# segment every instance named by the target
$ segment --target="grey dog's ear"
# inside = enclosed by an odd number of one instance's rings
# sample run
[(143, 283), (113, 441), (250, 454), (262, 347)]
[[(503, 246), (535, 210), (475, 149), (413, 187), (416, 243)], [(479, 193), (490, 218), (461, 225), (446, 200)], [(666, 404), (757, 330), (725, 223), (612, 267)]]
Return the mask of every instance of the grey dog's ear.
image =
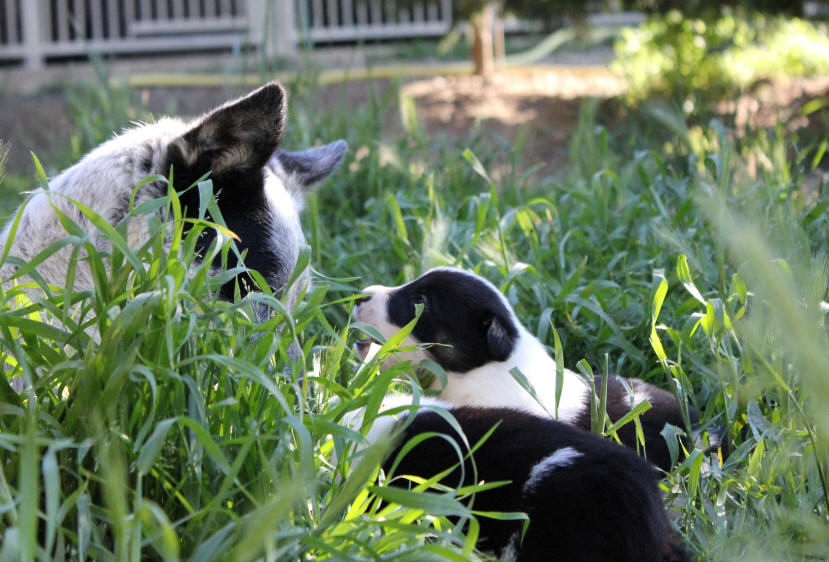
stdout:
[(325, 145), (297, 152), (292, 152), (277, 150), (268, 164), (274, 172), (283, 182), (289, 190), (300, 196), (306, 190), (321, 181), (337, 169), (341, 164), (348, 147), (347, 143), (343, 140), (338, 140)]
[(187, 132), (171, 144), (185, 165), (196, 173), (203, 173), (211, 169), (215, 175), (232, 170), (244, 171), (262, 169), (274, 153), (284, 134), (285, 123), (286, 95), (282, 86), (274, 81), (243, 97), (227, 103), (206, 114)]

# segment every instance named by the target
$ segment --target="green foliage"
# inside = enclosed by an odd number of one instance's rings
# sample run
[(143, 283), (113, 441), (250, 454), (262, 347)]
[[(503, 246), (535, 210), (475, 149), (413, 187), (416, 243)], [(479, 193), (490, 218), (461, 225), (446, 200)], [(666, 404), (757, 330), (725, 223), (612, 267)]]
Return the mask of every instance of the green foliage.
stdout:
[(7, 220), (14, 212), (23, 199), (20, 194), (31, 189), (32, 181), (33, 176), (10, 173), (3, 177), (3, 180), (0, 184), (0, 220)]
[[(597, 103), (585, 103), (572, 142), (570, 167), (559, 179), (534, 177), (520, 145), (478, 130), (461, 143), (426, 134), (411, 111), (405, 115), (411, 134), (390, 139), (383, 137), (383, 116), (397, 109), (397, 90), (371, 88), (365, 107), (354, 107), (344, 95), (321, 111), (312, 84), (293, 85), (288, 149), (344, 136), (352, 146), (343, 169), (309, 199), (306, 223), (316, 281), (296, 310), (288, 313), (273, 296), (259, 295), (232, 304), (215, 299), (218, 283), (192, 255), (202, 220), (186, 233), (172, 192), (161, 204), (171, 221), (161, 221), (149, 207), (134, 210), (134, 220), (151, 220), (156, 234), (142, 249), (124, 245), (125, 223), (102, 232), (114, 249), (96, 249), (64, 218), (68, 231), (85, 246), (96, 283), (94, 290), (79, 292), (20, 277), (0, 292), (0, 352), (7, 376), (0, 380), (0, 558), (151, 559), (474, 559), (487, 557), (473, 549), (477, 525), (461, 499), (475, 490), (393, 490), (376, 471), (384, 444), (355, 454), (360, 435), (343, 418), (363, 406), (370, 424), (388, 388), (417, 389), (415, 369), (405, 364), (381, 370), (379, 359), (361, 367), (348, 344), (359, 327), (349, 324), (353, 298), (365, 284), (398, 284), (435, 265), (459, 265), (482, 273), (503, 290), (524, 322), (570, 368), (640, 377), (683, 396), (702, 411), (702, 427), (725, 427), (735, 449), (725, 463), (696, 449), (663, 481), (667, 502), (690, 549), (703, 560), (827, 558), (828, 371), (826, 320), (828, 195), (823, 185), (805, 191), (804, 178), (818, 164), (820, 147), (802, 147), (778, 130), (736, 139), (718, 123), (689, 127), (683, 118), (654, 104), (648, 112), (626, 116), (627, 127), (607, 126)], [(251, 319), (259, 302), (275, 308), (276, 315), (258, 327)], [(220, 256), (232, 241), (221, 235), (211, 252)], [(5, 380), (24, 382), (24, 392), (13, 392)], [(389, 342), (383, 353), (393, 353), (403, 337)], [(616, 428), (596, 427), (610, 436)]]
[(6, 171), (6, 163), (9, 149), (9, 145), (0, 138), (0, 220), (9, 216), (20, 202), (19, 193), (25, 189), (20, 177), (16, 175), (8, 175)]
[(623, 0), (623, 5), (628, 9), (635, 9), (664, 14), (673, 11), (679, 11), (690, 17), (715, 17), (723, 7), (741, 9), (752, 12), (775, 13), (784, 13), (789, 15), (798, 16), (802, 15), (803, 3), (799, 0)]
[(742, 15), (738, 12), (723, 12), (721, 16), (712, 20), (688, 18), (675, 11), (661, 17), (650, 19), (639, 27), (624, 30), (616, 46), (617, 59), (612, 66), (630, 82), (630, 99), (640, 101), (656, 94), (681, 101), (717, 100), (750, 87), (759, 80), (795, 76), (810, 76), (829, 72), (829, 42), (825, 24), (814, 24), (804, 20), (767, 17), (759, 14)]
[(136, 94), (128, 88), (113, 86), (107, 70), (99, 61), (95, 66), (97, 87), (70, 87), (68, 91), (69, 108), (76, 128), (69, 140), (68, 153), (62, 157), (62, 166), (68, 166), (80, 159), (84, 154), (109, 138), (136, 123), (150, 121), (152, 117), (149, 112), (136, 102), (137, 98)]

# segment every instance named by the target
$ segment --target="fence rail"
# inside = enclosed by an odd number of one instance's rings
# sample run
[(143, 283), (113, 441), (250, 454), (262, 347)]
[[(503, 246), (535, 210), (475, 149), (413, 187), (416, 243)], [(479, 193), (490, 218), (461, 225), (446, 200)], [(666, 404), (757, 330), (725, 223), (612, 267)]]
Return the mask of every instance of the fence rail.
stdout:
[(20, 62), (32, 69), (40, 68), (47, 59), (87, 55), (92, 53), (119, 54), (172, 51), (181, 52), (209, 49), (230, 49), (249, 46), (265, 49), (268, 55), (292, 53), (303, 40), (318, 43), (400, 37), (435, 36), (446, 33), (451, 25), (451, 0), (422, 0), (410, 3), (382, 0), (0, 0), (0, 61)]
[(313, 0), (306, 3), (300, 14), (300, 24), (312, 42), (341, 41), (349, 41), (363, 39), (440, 35), (447, 32), (451, 24), (451, 0), (427, 0), (409, 5), (392, 1), (370, 0)]

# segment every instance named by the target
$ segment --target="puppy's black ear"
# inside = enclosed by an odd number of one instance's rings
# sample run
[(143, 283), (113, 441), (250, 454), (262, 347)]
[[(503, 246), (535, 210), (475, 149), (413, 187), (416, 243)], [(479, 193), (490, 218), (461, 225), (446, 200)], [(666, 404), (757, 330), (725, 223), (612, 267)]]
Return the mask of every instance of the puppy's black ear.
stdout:
[(499, 361), (505, 361), (511, 354), (514, 347), (514, 337), (510, 335), (505, 323), (496, 316), (492, 316), (490, 320), (486, 320), (489, 324), (486, 335), (488, 350), (492, 359)]
[(194, 174), (200, 175), (212, 170), (213, 176), (232, 171), (244, 173), (262, 169), (276, 150), (284, 134), (286, 103), (286, 95), (282, 86), (274, 81), (241, 98), (230, 102), (205, 115), (186, 133), (171, 144), (170, 151), (171, 161), (184, 166)]
[(283, 181), (287, 188), (296, 191), (302, 192), (320, 182), (337, 169), (341, 164), (349, 145), (343, 140), (338, 140), (325, 145), (297, 152), (292, 152), (277, 150), (269, 164), (274, 171)]

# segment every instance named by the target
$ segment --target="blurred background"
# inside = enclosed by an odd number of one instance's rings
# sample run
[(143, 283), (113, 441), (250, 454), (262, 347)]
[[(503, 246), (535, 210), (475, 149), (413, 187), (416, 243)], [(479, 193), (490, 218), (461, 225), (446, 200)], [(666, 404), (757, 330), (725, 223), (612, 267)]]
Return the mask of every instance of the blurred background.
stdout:
[[(273, 78), (310, 85), (324, 98), (346, 96), (349, 107), (366, 101), (372, 84), (396, 83), (425, 130), (457, 137), (475, 130), (532, 140), (523, 145), (544, 171), (553, 172), (567, 155), (567, 139), (582, 99), (642, 101), (656, 96), (676, 105), (684, 114), (728, 116), (738, 128), (773, 125), (780, 115), (789, 126), (814, 129), (824, 113), (814, 100), (826, 95), (829, 53), (825, 24), (827, 2), (773, 1), (644, 0), (572, 2), (553, 0), (395, 0), (0, 0), (0, 138), (9, 143), (7, 191), (22, 187), (32, 173), (30, 151), (36, 152), (53, 173), (101, 140), (90, 130), (89, 119), (110, 119), (111, 130), (119, 130), (128, 120), (166, 113), (195, 115), (241, 90)], [(93, 95), (122, 96), (123, 106), (94, 104), (96, 116), (85, 115), (81, 98)], [(396, 135), (405, 123), (393, 115), (384, 120), (384, 134)]]

